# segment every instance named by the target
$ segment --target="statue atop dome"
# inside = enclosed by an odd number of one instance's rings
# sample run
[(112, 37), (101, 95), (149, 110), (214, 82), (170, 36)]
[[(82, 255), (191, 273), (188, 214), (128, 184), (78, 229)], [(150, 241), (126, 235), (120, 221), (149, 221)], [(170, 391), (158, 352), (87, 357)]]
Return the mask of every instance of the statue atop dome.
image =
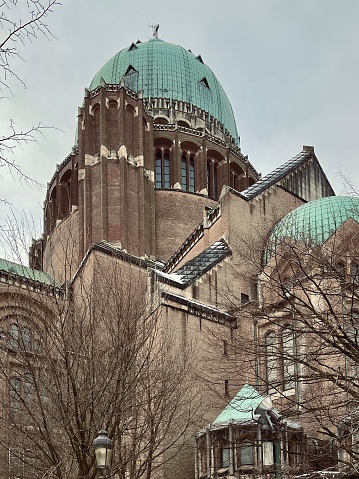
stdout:
[(153, 35), (151, 35), (155, 38), (158, 38), (158, 34), (159, 26), (161, 25), (157, 24), (155, 25), (150, 25), (150, 26), (153, 30)]

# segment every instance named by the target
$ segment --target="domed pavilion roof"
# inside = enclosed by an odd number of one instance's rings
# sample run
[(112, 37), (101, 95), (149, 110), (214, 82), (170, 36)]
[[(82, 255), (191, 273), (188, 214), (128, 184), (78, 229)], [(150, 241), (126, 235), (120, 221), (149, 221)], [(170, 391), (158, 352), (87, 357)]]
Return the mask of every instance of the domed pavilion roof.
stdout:
[(102, 79), (108, 84), (120, 84), (121, 80), (133, 90), (137, 92), (142, 91), (143, 98), (164, 98), (186, 102), (198, 107), (207, 112), (223, 124), (238, 144), (238, 135), (231, 105), (225, 92), (211, 69), (203, 63), (201, 56), (197, 56), (180, 46), (165, 42), (157, 38), (144, 42), (138, 42), (120, 51), (115, 55), (96, 73), (89, 87), (90, 91), (96, 89), (100, 84)]
[(297, 208), (288, 214), (277, 223), (273, 229), (268, 239), (265, 253), (266, 261), (274, 254), (282, 239), (287, 238), (302, 242), (313, 246), (324, 244), (330, 237), (337, 230), (350, 218), (359, 223), (359, 198), (347, 196), (330, 196), (307, 203)]

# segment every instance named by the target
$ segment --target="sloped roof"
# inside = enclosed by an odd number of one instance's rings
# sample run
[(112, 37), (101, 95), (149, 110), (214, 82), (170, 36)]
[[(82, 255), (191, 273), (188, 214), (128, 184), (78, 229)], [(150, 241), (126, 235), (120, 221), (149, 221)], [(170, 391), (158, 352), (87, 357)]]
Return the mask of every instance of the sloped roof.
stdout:
[(15, 263), (4, 259), (0, 259), (0, 272), (3, 272), (20, 277), (28, 279), (48, 285), (55, 286), (59, 286), (54, 279), (48, 273), (30, 268), (25, 266), (21, 264)]
[(225, 257), (231, 253), (231, 250), (225, 240), (221, 239), (207, 248), (194, 258), (186, 263), (176, 271), (170, 274), (161, 272), (159, 272), (159, 278), (162, 278), (170, 284), (183, 288), (185, 287), (197, 278), (201, 276), (211, 269), (217, 264), (222, 261)]
[(240, 423), (252, 421), (257, 421), (260, 415), (255, 415), (254, 412), (258, 405), (265, 399), (260, 395), (256, 389), (248, 384), (245, 384), (237, 394), (220, 414), (212, 424), (216, 426), (222, 425), (221, 426), (233, 423)]
[(312, 201), (320, 197), (334, 196), (335, 193), (328, 180), (314, 152), (314, 147), (307, 146), (303, 146), (303, 150), (295, 156), (252, 185), (248, 188), (239, 194), (247, 200), (251, 200), (272, 186), (277, 185), (282, 187), (291, 193), (301, 198), (305, 201)]
[(309, 159), (315, 156), (314, 152), (310, 150), (301, 152), (283, 164), (243, 191), (241, 193), (245, 198), (249, 199), (253, 198), (273, 185), (290, 173), (292, 171), (296, 169), (304, 163)]

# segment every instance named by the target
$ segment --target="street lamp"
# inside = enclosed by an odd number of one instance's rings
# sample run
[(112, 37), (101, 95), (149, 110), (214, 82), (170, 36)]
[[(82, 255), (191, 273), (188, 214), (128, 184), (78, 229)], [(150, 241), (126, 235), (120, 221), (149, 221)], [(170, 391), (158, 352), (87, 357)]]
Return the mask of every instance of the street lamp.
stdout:
[(100, 430), (97, 438), (93, 441), (92, 445), (95, 451), (97, 466), (100, 470), (103, 475), (106, 476), (106, 470), (109, 468), (111, 451), (113, 448), (113, 442), (108, 436), (107, 432), (104, 430)]

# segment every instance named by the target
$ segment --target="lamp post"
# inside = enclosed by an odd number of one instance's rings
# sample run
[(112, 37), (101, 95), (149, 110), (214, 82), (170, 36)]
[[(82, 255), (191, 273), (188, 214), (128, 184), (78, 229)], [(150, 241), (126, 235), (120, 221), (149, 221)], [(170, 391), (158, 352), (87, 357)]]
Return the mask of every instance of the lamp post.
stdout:
[(98, 435), (94, 441), (93, 441), (92, 445), (95, 450), (96, 460), (98, 469), (101, 471), (102, 477), (106, 477), (106, 473), (108, 468), (109, 468), (111, 451), (113, 448), (113, 442), (108, 436), (107, 432), (104, 430), (100, 430)]
[[(281, 415), (273, 408), (271, 397), (267, 395), (260, 403), (255, 409), (254, 414), (260, 415), (258, 421), (260, 425), (262, 453), (262, 466), (264, 465), (263, 448), (264, 443), (262, 437), (262, 432), (270, 431), (273, 435), (277, 437), (273, 442), (274, 450), (273, 448), (274, 458), (273, 456), (275, 467), (275, 478), (278, 479), (280, 478), (282, 473), (281, 454), (281, 445), (279, 441), (278, 443), (278, 433), (281, 438), (281, 433), (282, 419)], [(276, 426), (277, 432), (275, 429)]]

